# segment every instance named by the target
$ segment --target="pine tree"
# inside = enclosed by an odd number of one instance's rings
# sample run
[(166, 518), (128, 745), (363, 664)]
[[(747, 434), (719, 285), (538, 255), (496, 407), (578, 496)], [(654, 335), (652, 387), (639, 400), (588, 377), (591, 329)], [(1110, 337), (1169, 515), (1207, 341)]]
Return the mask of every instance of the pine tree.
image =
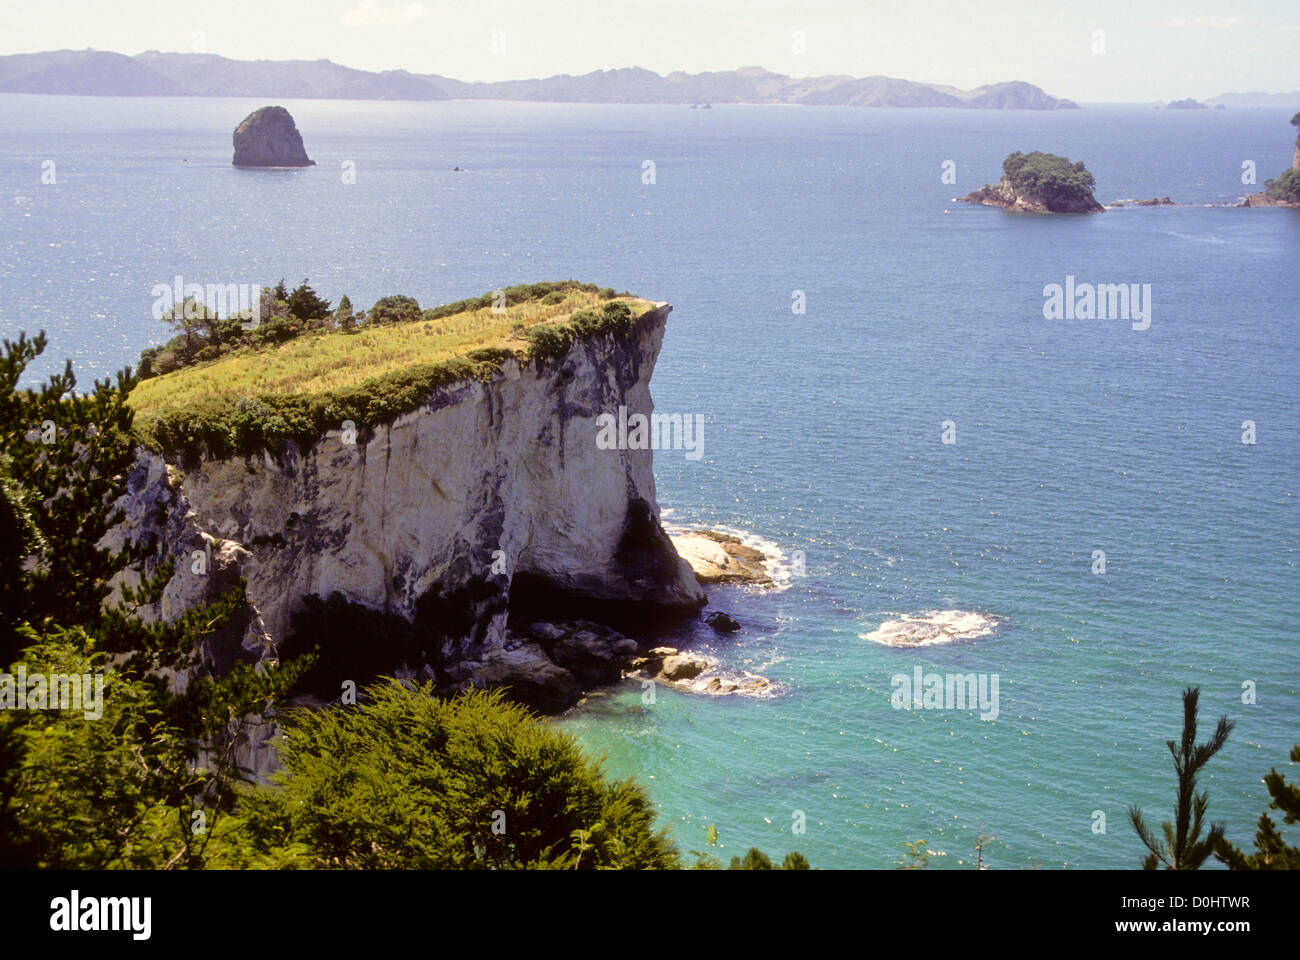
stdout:
[(48, 621), (69, 625), (100, 624), (109, 580), (138, 556), (118, 555), (99, 545), (106, 531), (122, 518), (111, 506), (121, 492), (122, 481), (135, 456), (132, 438), (133, 412), (124, 399), (137, 381), (128, 368), (118, 375), (116, 386), (108, 379), (96, 382), (92, 394), (78, 393), (71, 363), (37, 390), (17, 388), (26, 367), (43, 352), (47, 342), (43, 332), (32, 339), (4, 340), (0, 366), (0, 457), (3, 461), (6, 524), (23, 526), (23, 537), (3, 540), (1, 567), (22, 570), (3, 584), (6, 601), (0, 611), (0, 661), (6, 664), (18, 652), (17, 626), (24, 621), (38, 625)]
[(345, 295), (341, 297), (336, 310), (336, 318), (340, 328), (346, 331), (351, 331), (355, 326), (355, 318), (353, 312), (353, 308), (349, 297)]
[(329, 302), (319, 297), (309, 285), (305, 278), (302, 283), (289, 294), (287, 302), (290, 313), (297, 318), (304, 321), (324, 319), (329, 313), (330, 307)]
[(1196, 793), (1197, 776), (1206, 763), (1224, 746), (1234, 725), (1226, 716), (1221, 717), (1210, 740), (1202, 744), (1196, 744), (1199, 689), (1190, 687), (1183, 692), (1184, 720), (1181, 742), (1167, 741), (1178, 780), (1178, 792), (1175, 810), (1175, 822), (1164, 821), (1162, 825), (1163, 841), (1157, 838), (1144, 821), (1141, 810), (1134, 805), (1129, 808), (1130, 822), (1149, 852), (1143, 862), (1143, 869), (1156, 869), (1162, 864), (1170, 870), (1194, 870), (1199, 868), (1222, 841), (1226, 829), (1222, 823), (1211, 824), (1205, 838), (1200, 839), (1208, 803), (1208, 793)]
[[(1289, 846), (1266, 811), (1260, 816), (1255, 837), (1256, 854), (1246, 854), (1224, 838), (1215, 848), (1215, 856), (1232, 870), (1300, 870), (1300, 846)], [(1300, 785), (1287, 783), (1285, 777), (1274, 768), (1263, 780), (1271, 798), (1269, 808), (1283, 812), (1283, 824), (1294, 825), (1300, 822)], [(1291, 762), (1300, 764), (1300, 745), (1296, 745), (1289, 754)]]

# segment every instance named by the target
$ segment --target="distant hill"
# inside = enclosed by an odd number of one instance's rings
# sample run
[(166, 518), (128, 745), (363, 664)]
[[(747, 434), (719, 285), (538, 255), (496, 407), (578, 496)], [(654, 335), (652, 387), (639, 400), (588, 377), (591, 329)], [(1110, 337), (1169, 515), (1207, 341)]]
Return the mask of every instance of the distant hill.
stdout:
[(209, 96), (356, 99), (445, 99), (448, 95), (427, 81), (401, 71), (374, 73), (351, 69), (326, 61), (238, 61), (214, 55), (147, 52), (132, 57), (108, 52), (86, 50), (0, 56), (0, 92), (126, 96)]
[(857, 78), (843, 75), (796, 79), (755, 67), (696, 74), (675, 72), (665, 76), (637, 67), (529, 80), (469, 83), (433, 74), (421, 75), (403, 71), (367, 72), (325, 61), (240, 61), (209, 54), (148, 52), (132, 56), (94, 50), (66, 51), (0, 56), (0, 92), (121, 96), (217, 96), (283, 98), (430, 100), (452, 98), (601, 103), (728, 103), (838, 105), (877, 107), (944, 107), (978, 109), (1079, 109), (1074, 102), (1050, 96), (1037, 86), (1015, 80), (967, 90), (880, 76)]
[(675, 72), (665, 76), (640, 68), (598, 71), (579, 76), (563, 75), (544, 79), (487, 83), (466, 83), (436, 76), (428, 78), (455, 98), (547, 101), (655, 103), (724, 103), (837, 105), (877, 107), (943, 107), (989, 109), (1079, 109), (1074, 102), (1052, 97), (1034, 85), (1022, 82), (999, 83), (965, 91), (950, 87), (881, 76), (858, 78), (842, 75), (795, 79), (754, 66), (732, 71), (691, 74)]
[(1210, 98), (1204, 102), (1216, 106), (1221, 105), (1229, 107), (1263, 107), (1276, 106), (1300, 108), (1300, 91), (1296, 92), (1273, 94), (1259, 92), (1227, 93)]

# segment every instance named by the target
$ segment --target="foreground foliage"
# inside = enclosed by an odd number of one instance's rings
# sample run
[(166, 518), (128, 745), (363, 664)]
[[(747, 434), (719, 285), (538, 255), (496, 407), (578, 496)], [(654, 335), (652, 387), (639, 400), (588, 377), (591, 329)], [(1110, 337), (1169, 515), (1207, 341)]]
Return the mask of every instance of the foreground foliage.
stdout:
[(436, 698), (429, 687), (408, 687), (394, 681), (369, 686), (360, 705), (294, 713), (286, 720), (279, 753), (286, 767), (274, 786), (244, 793), (240, 806), (241, 859), (258, 866), (291, 849), (295, 866), (319, 868), (465, 868), (658, 869), (678, 867), (676, 850), (663, 832), (654, 830), (654, 815), (643, 789), (631, 781), (608, 783), (596, 763), (586, 758), (571, 737), (537, 721), (526, 708), (504, 701), (500, 692), (470, 691), (449, 701)]
[[(1288, 844), (1266, 811), (1260, 815), (1255, 836), (1255, 854), (1247, 854), (1223, 838), (1215, 846), (1215, 856), (1232, 870), (1287, 870), (1300, 869), (1300, 846)], [(1286, 778), (1274, 768), (1265, 776), (1264, 781), (1271, 799), (1269, 808), (1283, 813), (1283, 823), (1289, 825), (1300, 824), (1300, 785), (1286, 782)], [(1300, 744), (1291, 749), (1290, 757), (1291, 763), (1300, 763)]]
[[(19, 662), (30, 675), (103, 675), (102, 715), (87, 717), (87, 710), (0, 709), (0, 865), (34, 867), (202, 866), (210, 828), (228, 810), (243, 774), (233, 757), (243, 724), (261, 715), (295, 677), (297, 668), (258, 668), (240, 662), (218, 676), (213, 669), (211, 642), (243, 607), (242, 583), (212, 603), (166, 623), (146, 623), (136, 615), (141, 606), (156, 602), (174, 567), (151, 543), (114, 551), (100, 544), (104, 533), (122, 517), (112, 506), (123, 492), (125, 471), (133, 459), (132, 412), (124, 400), (136, 381), (129, 370), (96, 384), (93, 394), (78, 393), (70, 365), (37, 390), (18, 389), (19, 378), (45, 347), (45, 336), (5, 343), (0, 366), (0, 527), (7, 533), (0, 541), (0, 663), (13, 677)], [(170, 681), (177, 674), (191, 678), (183, 691), (174, 690)], [(111, 597), (110, 581), (121, 577), (123, 588)]]

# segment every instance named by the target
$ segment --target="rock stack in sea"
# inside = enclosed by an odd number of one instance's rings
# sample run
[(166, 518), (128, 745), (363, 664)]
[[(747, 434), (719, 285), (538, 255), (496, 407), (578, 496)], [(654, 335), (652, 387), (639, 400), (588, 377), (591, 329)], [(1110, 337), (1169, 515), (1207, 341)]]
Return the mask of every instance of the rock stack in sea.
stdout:
[(302, 167), (316, 165), (307, 156), (302, 138), (290, 113), (282, 106), (268, 106), (259, 109), (247, 116), (234, 131), (233, 138), (234, 152), (233, 165), (243, 167)]

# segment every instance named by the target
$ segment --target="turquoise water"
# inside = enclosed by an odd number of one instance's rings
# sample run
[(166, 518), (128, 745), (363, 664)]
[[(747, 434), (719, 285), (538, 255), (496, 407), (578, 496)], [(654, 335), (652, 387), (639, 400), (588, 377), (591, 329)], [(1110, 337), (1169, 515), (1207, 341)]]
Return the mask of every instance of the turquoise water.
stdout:
[[(661, 689), (650, 707), (631, 686), (561, 721), (620, 774), (641, 777), (684, 850), (702, 846), (706, 825), (717, 823), (726, 856), (755, 844), (774, 854), (800, 848), (817, 866), (888, 867), (905, 840), (928, 839), (943, 868), (969, 864), (978, 823), (1000, 839), (985, 851), (993, 866), (1134, 867), (1140, 854), (1123, 812), (1132, 803), (1168, 817), (1174, 784), (1164, 740), (1179, 733), (1181, 687), (1201, 686), (1203, 728), (1225, 711), (1238, 727), (1203, 781), (1232, 838), (1247, 843), (1267, 796), (1259, 779), (1300, 741), (1296, 590), (1300, 212), (1273, 209), (1123, 208), (1090, 218), (1028, 218), (949, 202), (996, 176), (1006, 152), (1041, 149), (1084, 160), (1097, 177), (1099, 200), (1166, 195), (1196, 205), (1236, 199), (1244, 159), (1272, 177), (1291, 160), (1290, 109), (1183, 113), (1106, 106), (1050, 114), (796, 108), (288, 102), (318, 168), (288, 172), (232, 170), (229, 131), (260, 101), (107, 99), (0, 95), (0, 333), (49, 330), (48, 372), (70, 355), (84, 380), (126, 364), (165, 332), (149, 316), (153, 283), (310, 280), (324, 296), (364, 305), (397, 291), (432, 305), (527, 280), (577, 277), (675, 304), (652, 389), (658, 410), (705, 415), (704, 458), (657, 454), (658, 497), (672, 523), (730, 526), (805, 556), (806, 572), (776, 594), (722, 587), (710, 602), (743, 622), (736, 638), (696, 637), (724, 662), (780, 681), (787, 691), (773, 700), (692, 697)], [(1070, 275), (1082, 282), (1151, 284), (1152, 324), (1141, 332), (1122, 320), (1044, 320), (1042, 287)], [(923, 670), (999, 675), (999, 717), (990, 723), (973, 711), (892, 709), (890, 676)], [(1001, 618), (993, 636), (904, 652), (861, 639), (890, 617), (935, 609), (977, 610)], [(41, 185), (42, 161), (55, 161), (58, 184)], [(1258, 704), (1241, 704), (1242, 682), (1258, 684)], [(807, 314), (791, 314), (792, 291), (805, 291)], [(1241, 443), (1243, 420), (1256, 422), (1257, 444)], [(1106, 551), (1106, 575), (1092, 574), (1093, 550)], [(793, 811), (804, 811), (807, 834), (791, 836)], [(940, 182), (944, 160), (956, 163), (956, 185)], [(343, 183), (341, 161), (355, 161), (356, 183)], [(1108, 817), (1104, 836), (1091, 831), (1095, 810)], [(642, 183), (644, 160), (655, 161), (655, 183)], [(958, 442), (939, 442), (948, 419)]]

